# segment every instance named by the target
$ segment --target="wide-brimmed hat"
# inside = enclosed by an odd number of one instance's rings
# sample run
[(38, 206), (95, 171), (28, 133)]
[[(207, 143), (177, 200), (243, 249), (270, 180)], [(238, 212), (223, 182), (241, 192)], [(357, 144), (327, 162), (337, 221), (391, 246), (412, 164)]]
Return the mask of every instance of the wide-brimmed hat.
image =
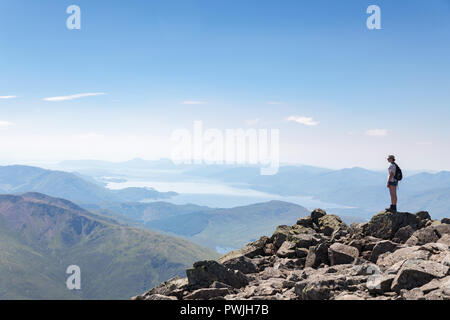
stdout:
[(395, 156), (393, 155), (388, 155), (387, 159), (391, 159), (395, 161)]

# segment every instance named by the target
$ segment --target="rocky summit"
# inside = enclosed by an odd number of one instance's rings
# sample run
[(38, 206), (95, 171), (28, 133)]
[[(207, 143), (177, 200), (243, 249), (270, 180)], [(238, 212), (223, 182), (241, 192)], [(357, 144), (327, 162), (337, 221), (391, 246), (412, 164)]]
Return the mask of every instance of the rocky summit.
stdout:
[(263, 237), (240, 250), (231, 252), (223, 256), (217, 261), (204, 261), (196, 262), (191, 269), (186, 270), (187, 278), (174, 278), (143, 294), (132, 298), (136, 300), (207, 300), (211, 299), (242, 300), (264, 300), (268, 299), (283, 300), (450, 300), (450, 219), (432, 220), (427, 211), (414, 214), (398, 212), (394, 213), (384, 211), (377, 214), (367, 223), (353, 224), (349, 227), (336, 215), (328, 215), (322, 209), (316, 209), (309, 216), (299, 219), (294, 226), (279, 226), (271, 237)]

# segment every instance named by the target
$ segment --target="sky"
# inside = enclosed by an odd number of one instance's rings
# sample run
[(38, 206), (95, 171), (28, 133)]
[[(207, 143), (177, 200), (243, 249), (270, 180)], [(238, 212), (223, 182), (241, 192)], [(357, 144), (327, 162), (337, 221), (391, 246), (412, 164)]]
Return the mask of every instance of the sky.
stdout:
[[(182, 129), (193, 131), (194, 121), (202, 121), (204, 128), (213, 128), (223, 132), (227, 129), (279, 129), (280, 162), (306, 164), (332, 168), (361, 167), (376, 169), (386, 167), (386, 155), (394, 153), (402, 167), (411, 170), (450, 170), (450, 0), (347, 1), (259, 0), (140, 0), (118, 1), (90, 0), (0, 0), (0, 164), (41, 163), (71, 159), (93, 159), (119, 161), (135, 158), (154, 159), (170, 157), (173, 147), (171, 137), (174, 131)], [(369, 5), (378, 5), (381, 11), (381, 30), (368, 30), (366, 21), (370, 15), (366, 11)], [(65, 23), (70, 16), (65, 9), (75, 4), (81, 9), (81, 30), (69, 30)]]

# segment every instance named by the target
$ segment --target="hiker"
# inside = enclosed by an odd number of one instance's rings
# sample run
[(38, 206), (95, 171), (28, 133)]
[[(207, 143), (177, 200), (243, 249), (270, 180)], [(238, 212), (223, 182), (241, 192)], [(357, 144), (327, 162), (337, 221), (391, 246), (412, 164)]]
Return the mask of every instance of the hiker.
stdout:
[(397, 194), (398, 182), (403, 179), (402, 178), (402, 174), (401, 170), (397, 164), (395, 163), (395, 159), (396, 160), (394, 155), (389, 155), (387, 159), (387, 160), (390, 164), (388, 171), (389, 173), (387, 184), (387, 188), (389, 188), (391, 200), (391, 204), (390, 208), (386, 208), (387, 211), (393, 212), (397, 212)]

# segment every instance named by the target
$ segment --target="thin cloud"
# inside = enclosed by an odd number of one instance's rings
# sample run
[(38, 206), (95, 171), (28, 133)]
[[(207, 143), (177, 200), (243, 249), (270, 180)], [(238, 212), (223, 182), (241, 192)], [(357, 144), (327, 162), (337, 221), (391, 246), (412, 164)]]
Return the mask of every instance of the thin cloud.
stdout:
[(390, 132), (386, 129), (370, 129), (372, 130), (367, 130), (365, 133), (366, 135), (374, 137), (384, 137), (388, 135), (389, 133)]
[(278, 101), (277, 101), (268, 101), (267, 104), (270, 105), (281, 105), (285, 103)]
[(303, 125), (310, 126), (316, 126), (320, 123), (312, 119), (311, 117), (297, 116), (291, 116), (287, 118), (286, 121), (291, 122), (295, 122)]
[(61, 96), (44, 98), (43, 100), (45, 101), (56, 102), (72, 100), (81, 98), (88, 97), (97, 96), (106, 95), (106, 93), (98, 92), (100, 93), (87, 93), (77, 94), (65, 96)]
[(7, 121), (0, 121), (0, 128), (7, 128), (15, 125), (14, 123)]
[(0, 96), (0, 99), (13, 99), (18, 97), (16, 96), (11, 95), (9, 96)]
[(90, 133), (86, 133), (75, 135), (74, 136), (75, 138), (84, 139), (95, 139), (104, 138), (104, 135), (93, 132), (88, 132)]
[(247, 126), (253, 126), (257, 125), (260, 121), (260, 119), (250, 119), (246, 121)]
[(204, 105), (208, 103), (204, 101), (186, 100), (188, 101), (182, 101), (181, 104), (186, 105)]

